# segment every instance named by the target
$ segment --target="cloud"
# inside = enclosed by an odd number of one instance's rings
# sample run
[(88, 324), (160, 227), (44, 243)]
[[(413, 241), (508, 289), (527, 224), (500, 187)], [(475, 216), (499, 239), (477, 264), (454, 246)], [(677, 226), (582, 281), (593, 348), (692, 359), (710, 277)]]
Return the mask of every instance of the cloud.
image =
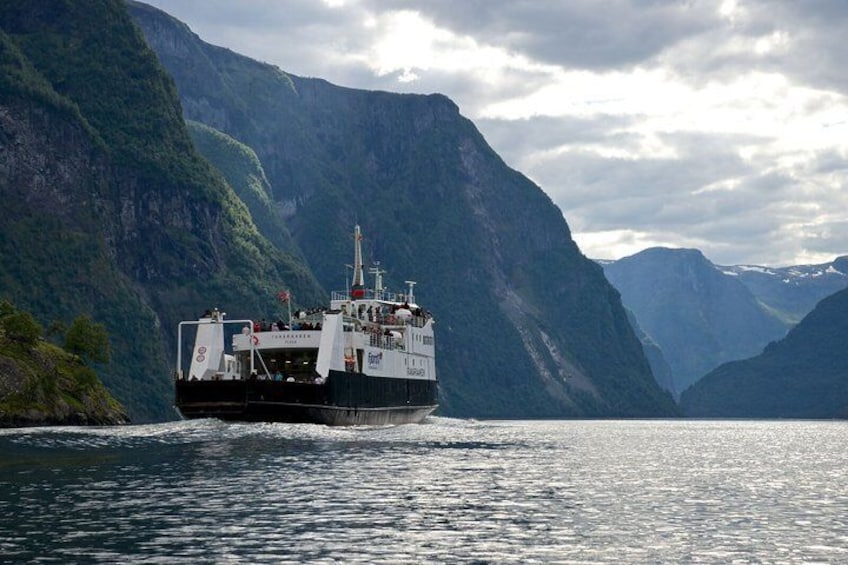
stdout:
[[(719, 17), (711, 2), (668, 2), (611, 0), (601, 3), (595, 0), (574, 0), (567, 2), (518, 2), (481, 0), (460, 2), (449, 0), (438, 0), (416, 4), (417, 9), (437, 25), (458, 35), (474, 36), (483, 44), (495, 45), (538, 62), (576, 69), (605, 70), (633, 66), (655, 56), (669, 45), (706, 29)], [(376, 0), (368, 4), (374, 9), (399, 9), (409, 4), (402, 1), (388, 2)]]
[(204, 39), (303, 76), (318, 76), (345, 86), (403, 92), (441, 92), (452, 98), (509, 165), (529, 176), (560, 206), (583, 253), (596, 257), (618, 257), (650, 245), (698, 247), (711, 259), (725, 263), (783, 264), (829, 260), (848, 251), (845, 186), (848, 175), (848, 83), (841, 59), (848, 23), (848, 6), (836, 0), (742, 0), (665, 2), (654, 0), (575, 0), (568, 2), (517, 2), (502, 0), (434, 0), (412, 3), (400, 0), (259, 0), (236, 4), (219, 0), (156, 0), (152, 2), (186, 23)]

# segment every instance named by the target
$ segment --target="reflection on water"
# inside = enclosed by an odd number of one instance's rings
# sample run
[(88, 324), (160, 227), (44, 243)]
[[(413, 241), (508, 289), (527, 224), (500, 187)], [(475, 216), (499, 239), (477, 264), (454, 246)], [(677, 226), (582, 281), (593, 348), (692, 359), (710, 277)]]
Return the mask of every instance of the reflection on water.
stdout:
[(226, 424), (212, 420), (111, 428), (18, 429), (0, 431), (0, 561), (162, 563), (262, 562), (285, 563), (505, 563), (848, 562), (848, 453), (845, 448), (848, 424), (841, 422), (640, 421), (478, 422), (433, 418), (423, 425), (352, 428), (275, 424)]

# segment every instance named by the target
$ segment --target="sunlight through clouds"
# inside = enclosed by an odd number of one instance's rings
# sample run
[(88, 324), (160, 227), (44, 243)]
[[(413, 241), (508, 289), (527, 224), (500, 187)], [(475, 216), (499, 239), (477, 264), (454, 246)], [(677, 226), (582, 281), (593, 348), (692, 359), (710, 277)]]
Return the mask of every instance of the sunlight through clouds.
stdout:
[(471, 73), (483, 81), (495, 81), (509, 72), (511, 68), (532, 69), (537, 70), (544, 67), (532, 63), (524, 58), (512, 55), (500, 48), (478, 44), (473, 38), (457, 35), (436, 26), (414, 11), (385, 12), (377, 17), (369, 18), (366, 25), (376, 37), (368, 53), (360, 57), (361, 61), (369, 65), (377, 75), (383, 76), (397, 73), (399, 82), (411, 82), (420, 78), (418, 72), (436, 69), (443, 73)]
[(730, 21), (733, 22), (739, 18), (742, 13), (737, 0), (723, 0), (718, 10), (720, 15)]

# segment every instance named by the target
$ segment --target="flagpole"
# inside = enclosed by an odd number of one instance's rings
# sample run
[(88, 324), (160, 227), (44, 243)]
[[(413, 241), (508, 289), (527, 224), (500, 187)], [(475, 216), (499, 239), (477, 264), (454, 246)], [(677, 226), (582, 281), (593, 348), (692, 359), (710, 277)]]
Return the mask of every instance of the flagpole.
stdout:
[(292, 321), (291, 304), (292, 296), (291, 292), (287, 290), (282, 290), (277, 295), (278, 299), (282, 302), (287, 303), (288, 307), (288, 320), (289, 332), (292, 328)]

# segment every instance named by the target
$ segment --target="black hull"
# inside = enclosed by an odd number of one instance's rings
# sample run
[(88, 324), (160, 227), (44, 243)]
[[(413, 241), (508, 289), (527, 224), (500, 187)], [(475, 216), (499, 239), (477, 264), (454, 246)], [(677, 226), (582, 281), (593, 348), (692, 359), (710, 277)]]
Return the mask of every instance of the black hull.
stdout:
[(279, 382), (262, 380), (234, 381), (176, 381), (176, 406), (184, 418), (216, 418), (229, 421), (306, 423), (333, 425), (387, 425), (419, 422), (437, 408), (437, 383), (433, 381), (372, 377), (361, 374), (331, 371), (326, 383), (320, 385), (297, 382)]

